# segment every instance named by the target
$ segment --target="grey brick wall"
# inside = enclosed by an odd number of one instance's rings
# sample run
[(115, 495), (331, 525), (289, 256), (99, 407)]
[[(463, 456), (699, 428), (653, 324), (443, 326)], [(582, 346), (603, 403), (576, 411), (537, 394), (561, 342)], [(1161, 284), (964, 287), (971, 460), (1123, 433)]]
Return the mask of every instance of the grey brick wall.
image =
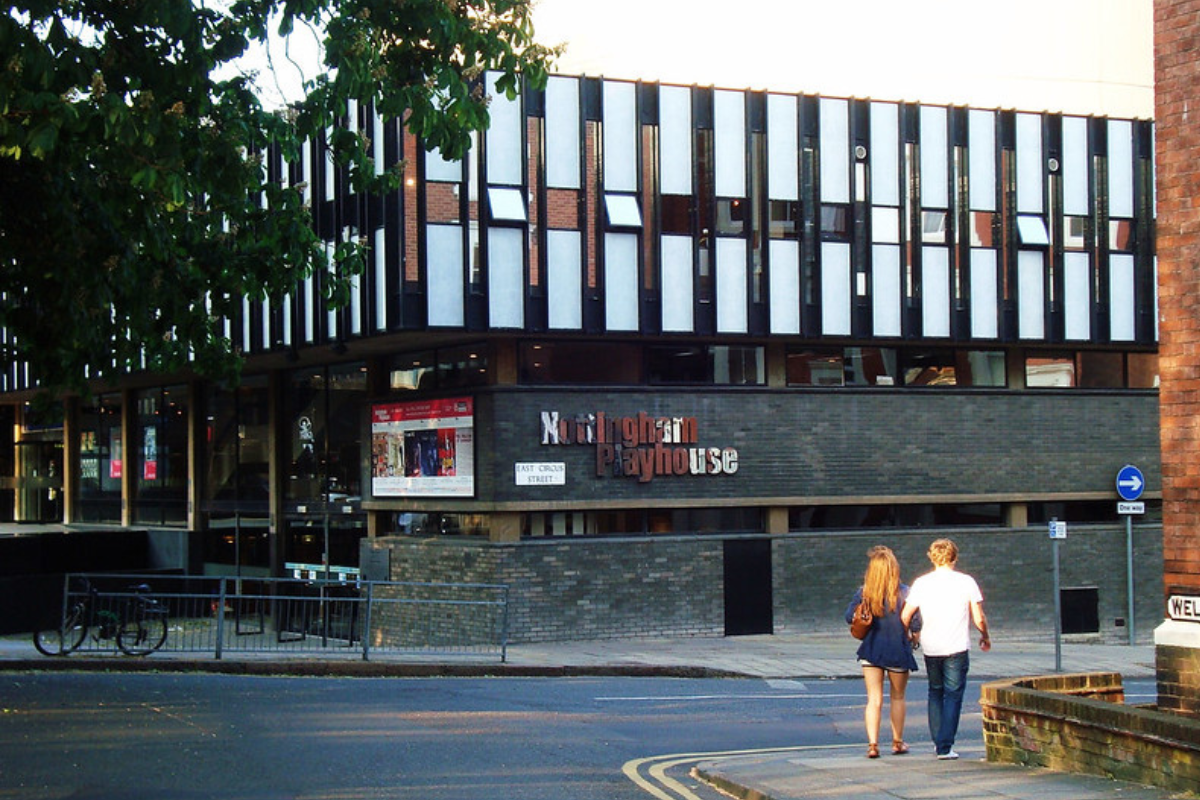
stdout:
[[(1112, 492), (1116, 473), (1123, 464), (1137, 463), (1146, 475), (1148, 493), (1160, 489), (1157, 397), (1147, 393), (1035, 392), (973, 392), (950, 390), (758, 390), (552, 391), (497, 390), (480, 398), (477, 425), (477, 498), (483, 501), (536, 503), (612, 501), (635, 503), (685, 499), (711, 504), (734, 499), (899, 497), (912, 498), (982, 494), (1029, 498), (1059, 494)], [(610, 414), (696, 417), (701, 446), (737, 447), (740, 470), (732, 476), (660, 476), (645, 484), (634, 478), (597, 477), (594, 446), (541, 446), (540, 412), (557, 411), (566, 416), (602, 411)], [(513, 462), (562, 461), (567, 469), (566, 486), (515, 486)]]
[[(509, 585), (509, 633), (511, 642), (522, 642), (667, 635), (719, 636), (724, 634), (723, 538), (718, 536), (667, 536), (638, 539), (586, 539), (495, 543), (470, 539), (423, 540), (398, 537), (367, 540), (363, 546), (391, 549), (391, 580), (497, 583)], [(924, 553), (931, 539), (948, 534), (960, 545), (960, 567), (976, 577), (985, 596), (985, 606), (997, 638), (1053, 638), (1053, 579), (1050, 541), (1044, 529), (880, 530), (847, 533), (791, 534), (772, 537), (774, 631), (843, 631), (842, 611), (862, 576), (867, 548), (884, 543), (896, 550), (906, 582), (930, 568)], [(1129, 631), (1115, 622), (1127, 616), (1124, 525), (1073, 526), (1060, 548), (1062, 586), (1095, 586), (1098, 591), (1101, 641), (1126, 642)], [(1136, 630), (1140, 641), (1148, 641), (1163, 615), (1161, 527), (1156, 525), (1135, 526)]]

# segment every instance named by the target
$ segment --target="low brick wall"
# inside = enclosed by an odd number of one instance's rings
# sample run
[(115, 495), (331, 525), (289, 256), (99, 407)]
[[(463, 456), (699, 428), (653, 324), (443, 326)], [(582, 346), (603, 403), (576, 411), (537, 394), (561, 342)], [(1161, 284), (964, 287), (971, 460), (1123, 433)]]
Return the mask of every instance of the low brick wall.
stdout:
[(1177, 791), (1200, 793), (1200, 721), (1144, 707), (1125, 705), (1122, 679), (1118, 673), (1086, 673), (1019, 678), (985, 683), (981, 689), (984, 737), (989, 761), (1044, 767), (1069, 772), (1087, 773)]

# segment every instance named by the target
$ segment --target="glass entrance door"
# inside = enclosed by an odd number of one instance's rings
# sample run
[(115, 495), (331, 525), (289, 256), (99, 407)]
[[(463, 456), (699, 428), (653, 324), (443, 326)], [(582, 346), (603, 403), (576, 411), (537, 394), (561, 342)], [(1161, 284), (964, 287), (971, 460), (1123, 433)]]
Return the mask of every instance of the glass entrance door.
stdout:
[(18, 442), (16, 446), (18, 463), (16, 481), (16, 521), (36, 523), (58, 523), (63, 521), (63, 446), (61, 440), (33, 440)]

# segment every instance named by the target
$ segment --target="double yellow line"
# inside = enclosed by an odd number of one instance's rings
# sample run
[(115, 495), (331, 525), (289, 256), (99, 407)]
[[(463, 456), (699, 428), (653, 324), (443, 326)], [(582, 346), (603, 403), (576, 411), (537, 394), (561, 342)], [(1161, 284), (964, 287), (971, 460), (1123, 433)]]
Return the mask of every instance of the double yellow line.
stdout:
[(636, 785), (659, 800), (703, 800), (683, 784), (666, 773), (683, 764), (693, 764), (708, 760), (744, 758), (766, 755), (856, 748), (862, 746), (857, 744), (842, 744), (767, 748), (660, 755), (628, 761), (622, 767), (623, 773)]

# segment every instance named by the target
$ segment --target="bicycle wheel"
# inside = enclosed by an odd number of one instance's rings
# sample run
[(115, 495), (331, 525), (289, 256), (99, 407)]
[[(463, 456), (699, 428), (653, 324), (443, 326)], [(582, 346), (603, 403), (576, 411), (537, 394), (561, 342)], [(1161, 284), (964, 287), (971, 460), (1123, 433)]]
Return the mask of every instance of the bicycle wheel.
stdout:
[(165, 618), (160, 616), (149, 616), (138, 619), (131, 619), (124, 622), (117, 634), (117, 642), (119, 649), (127, 655), (136, 656), (144, 656), (158, 649), (164, 644), (167, 634), (167, 627)]
[(68, 654), (78, 648), (84, 640), (86, 633), (86, 626), (84, 622), (85, 613), (83, 608), (77, 607), (63, 621), (61, 626), (57, 628), (36, 631), (33, 636), (35, 647), (42, 654), (48, 656), (59, 656)]

